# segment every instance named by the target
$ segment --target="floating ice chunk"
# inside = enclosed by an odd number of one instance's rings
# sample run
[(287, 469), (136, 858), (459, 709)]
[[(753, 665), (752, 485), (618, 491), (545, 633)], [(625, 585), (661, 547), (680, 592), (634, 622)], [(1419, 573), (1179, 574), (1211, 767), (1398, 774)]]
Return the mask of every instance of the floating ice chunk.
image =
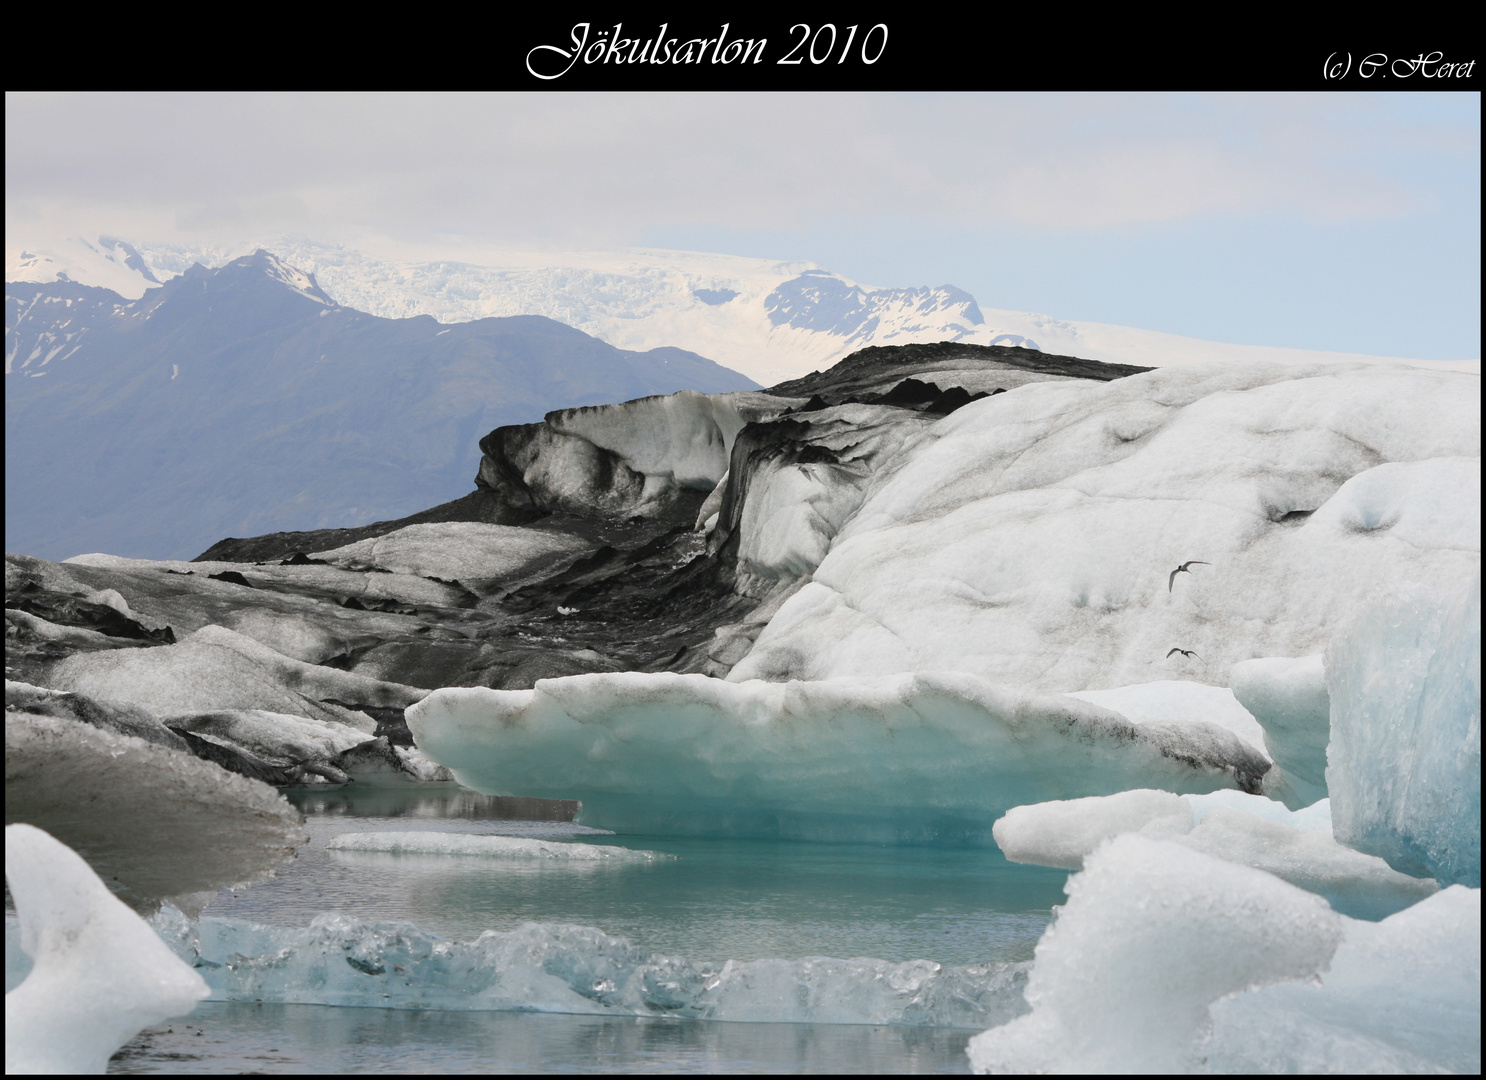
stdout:
[(180, 906), (191, 907), (189, 895), (270, 878), (273, 867), (306, 840), (301, 815), (271, 788), (188, 754), (64, 718), (7, 712), (5, 739), (6, 816), (40, 826), (79, 852), (135, 908), (151, 911), (163, 898), (175, 898)]
[(659, 852), (629, 849), (622, 847), (505, 836), (425, 831), (384, 831), (367, 833), (351, 833), (338, 836), (326, 846), (330, 850), (425, 855), (479, 856), (498, 858), (624, 862), (654, 862), (675, 858)]
[(6, 826), (6, 879), (16, 905), (21, 947), (33, 962), (25, 981), (6, 995), (6, 1073), (103, 1073), (111, 1055), (145, 1027), (189, 1012), (211, 992), (204, 980), (180, 960), (144, 921), (111, 893), (82, 857), (46, 833), (28, 824)]
[(1022, 992), (1029, 964), (996, 962), (955, 967), (922, 960), (899, 963), (867, 958), (705, 962), (654, 954), (591, 927), (529, 923), (509, 932), (487, 931), (471, 942), (452, 942), (405, 922), (365, 922), (338, 914), (317, 915), (308, 928), (287, 928), (208, 918), (195, 925), (169, 909), (152, 920), (163, 938), (210, 982), (213, 1000), (252, 1000), (374, 1007), (673, 1016), (724, 1021), (976, 1027), (1002, 1023), (1027, 1011)]
[(1344, 847), (1332, 838), (1325, 808), (1295, 814), (1270, 799), (1235, 791), (1220, 791), (1205, 795), (1180, 797), (1161, 791), (1135, 790), (1114, 795), (1015, 807), (993, 826), (993, 837), (1010, 860), (1076, 870), (1107, 838), (1128, 833), (1169, 840), (1225, 860), (1260, 869), (1327, 898), (1336, 909), (1357, 917), (1383, 918), (1437, 891), (1435, 883), (1398, 873), (1380, 859)]
[(1054, 801), (1014, 807), (993, 825), (993, 838), (1009, 860), (1064, 869), (1082, 870), (1085, 857), (1093, 853), (1104, 841), (1125, 833), (1140, 832), (1150, 826), (1153, 832), (1187, 833), (1193, 826), (1192, 806), (1185, 798), (1165, 791), (1140, 789), (1108, 796)]
[(430, 576), (476, 588), (521, 578), (590, 547), (585, 542), (563, 533), (510, 526), (470, 522), (447, 522), (409, 525), (380, 537), (364, 540), (332, 550), (315, 553), (315, 557), (326, 559), (338, 567), (375, 567), (403, 574)]
[(1453, 596), (1421, 587), (1400, 587), (1378, 596), (1337, 631), (1327, 651), (1325, 664), (1331, 703), (1331, 729), (1327, 773), (1337, 838), (1357, 849), (1381, 856), (1400, 871), (1478, 887), (1480, 882), (1481, 797), (1480, 726), (1481, 577), (1478, 565), (1471, 583)]
[(727, 682), (698, 675), (615, 673), (542, 680), (532, 691), (440, 688), (406, 712), (417, 745), (465, 785), (486, 793), (583, 800), (584, 823), (636, 832), (791, 836), (821, 839), (989, 844), (991, 823), (1011, 806), (1057, 798), (1156, 786), (1180, 792), (1243, 786), (1254, 792), (1269, 761), (1231, 733), (1208, 724), (1134, 726), (1115, 713), (1072, 698), (1007, 691), (969, 674), (925, 673), (807, 683)]
[(1255, 990), (1221, 1001), (1212, 1008), (1213, 1036), (1199, 1048), (1207, 1071), (1238, 1073), (1422, 1073), (1449, 1072), (1473, 1075), (1481, 1073), (1481, 890), (1455, 885), (1377, 924), (1345, 920), (1346, 935), (1320, 982), (1291, 983)]
[(1127, 835), (1107, 842), (1067, 884), (1069, 900), (1039, 942), (1026, 993), (1033, 1012), (972, 1038), (967, 1051), (976, 1072), (1173, 1072), (1186, 1067), (1191, 1046), (1209, 1021), (1209, 1007), (1225, 996), (1257, 986), (1315, 976), (1325, 970), (1343, 935), (1343, 921), (1322, 899), (1265, 874), (1168, 843)]
[(1260, 752), (1269, 756), (1264, 739), (1264, 730), (1248, 709), (1237, 700), (1233, 692), (1225, 688), (1187, 681), (1167, 680), (1103, 690), (1078, 691), (1068, 695), (1092, 702), (1119, 713), (1135, 724), (1208, 722), (1227, 729)]
[(1326, 796), (1325, 768), (1330, 732), (1330, 703), (1322, 655), (1297, 658), (1264, 658), (1239, 662), (1229, 673), (1233, 695), (1262, 727), (1264, 746), (1278, 767), (1265, 776), (1264, 791), (1296, 810)]

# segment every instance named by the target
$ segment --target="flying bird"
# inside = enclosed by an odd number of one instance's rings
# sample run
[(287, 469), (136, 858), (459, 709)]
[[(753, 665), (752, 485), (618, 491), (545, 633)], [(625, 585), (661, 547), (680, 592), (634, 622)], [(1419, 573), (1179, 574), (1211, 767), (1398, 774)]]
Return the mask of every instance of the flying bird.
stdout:
[(1184, 572), (1190, 573), (1188, 568), (1192, 565), (1200, 564), (1203, 565), (1210, 565), (1212, 564), (1201, 560), (1192, 560), (1183, 563), (1170, 573), (1168, 585), (1168, 591), (1171, 592), (1176, 574)]
[(1189, 658), (1194, 658), (1205, 663), (1194, 651), (1182, 649), (1178, 647), (1173, 647), (1165, 656), (1169, 659), (1173, 654), (1180, 653)]

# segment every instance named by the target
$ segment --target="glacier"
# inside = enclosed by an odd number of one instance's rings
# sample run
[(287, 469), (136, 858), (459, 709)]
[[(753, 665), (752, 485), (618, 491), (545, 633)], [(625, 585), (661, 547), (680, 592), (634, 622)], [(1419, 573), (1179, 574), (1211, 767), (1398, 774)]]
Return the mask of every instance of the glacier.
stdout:
[(24, 824), (9, 824), (5, 831), (6, 883), (15, 902), (19, 946), (32, 961), (24, 981), (6, 993), (6, 1073), (103, 1074), (112, 1054), (147, 1026), (191, 1012), (210, 992), (206, 982), (166, 946), (150, 926), (109, 891), (92, 868), (75, 852), (40, 829)]
[(983, 307), (970, 294), (952, 286), (887, 289), (860, 283), (810, 262), (648, 249), (617, 252), (488, 252), (482, 261), (412, 260), (298, 236), (274, 236), (227, 247), (77, 239), (7, 252), (7, 282), (49, 282), (61, 276), (136, 299), (198, 263), (215, 268), (264, 247), (314, 279), (340, 303), (387, 319), (428, 315), (447, 325), (494, 316), (541, 314), (628, 350), (680, 345), (748, 375), (765, 385), (823, 368), (862, 347), (945, 340), (1022, 346), (1109, 362), (1164, 365), (1265, 360), (1291, 363), (1376, 361), (1373, 357), (1276, 347), (1224, 344), (1136, 328)]
[(994, 818), (1020, 803), (1157, 785), (1195, 793), (1233, 786), (1256, 792), (1269, 760), (1223, 727), (1206, 723), (1135, 725), (1109, 710), (1072, 698), (1008, 690), (966, 673), (922, 672), (875, 679), (839, 679), (810, 683), (728, 682), (693, 674), (602, 673), (543, 680), (530, 690), (439, 688), (405, 712), (419, 749), (451, 769), (458, 781), (483, 793), (580, 799), (582, 823), (621, 831), (987, 844)]

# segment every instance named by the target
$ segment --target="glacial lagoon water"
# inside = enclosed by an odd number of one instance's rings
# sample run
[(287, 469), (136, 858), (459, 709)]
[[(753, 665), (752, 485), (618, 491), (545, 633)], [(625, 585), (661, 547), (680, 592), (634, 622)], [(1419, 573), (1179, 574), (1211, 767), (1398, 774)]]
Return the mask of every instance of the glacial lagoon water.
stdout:
[[(305, 813), (311, 842), (268, 883), (218, 895), (204, 917), (304, 928), (318, 915), (333, 911), (362, 920), (403, 920), (453, 940), (470, 941), (486, 930), (509, 931), (532, 922), (596, 927), (651, 952), (703, 961), (869, 957), (896, 962), (925, 959), (948, 965), (1028, 960), (1062, 895), (1067, 873), (1008, 863), (997, 850), (933, 848), (605, 835), (555, 820), (513, 820), (512, 803), (444, 784), (378, 788), (305, 789), (286, 793)], [(208, 1001), (190, 1016), (146, 1031), (114, 1058), (110, 1072), (486, 1071), (497, 1072), (771, 1071), (964, 1072), (964, 1046), (978, 1028), (727, 1022), (663, 1017), (337, 1007), (325, 1005)], [(327, 850), (336, 836), (385, 830), (520, 836), (629, 847), (675, 857), (651, 861), (570, 861)]]

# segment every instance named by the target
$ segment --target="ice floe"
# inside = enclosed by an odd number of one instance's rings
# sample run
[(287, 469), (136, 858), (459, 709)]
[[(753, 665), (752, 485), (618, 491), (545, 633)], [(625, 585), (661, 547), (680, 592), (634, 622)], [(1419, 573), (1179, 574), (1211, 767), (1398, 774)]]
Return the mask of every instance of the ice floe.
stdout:
[(1183, 797), (1157, 790), (1134, 790), (1112, 795), (1015, 807), (994, 825), (992, 835), (1010, 860), (1076, 870), (1109, 838), (1129, 833), (1167, 840), (1236, 863), (1260, 869), (1327, 898), (1337, 910), (1356, 917), (1383, 918), (1437, 891), (1434, 881), (1410, 877), (1391, 868), (1383, 860), (1340, 845), (1331, 835), (1328, 805), (1296, 813), (1264, 797), (1234, 791)]
[(600, 862), (654, 862), (674, 858), (659, 852), (573, 842), (558, 842), (533, 838), (426, 831), (380, 831), (376, 832), (341, 834), (327, 845), (328, 850), (421, 855), (472, 856), (494, 858)]
[(614, 673), (543, 680), (531, 691), (441, 688), (407, 710), (408, 726), (420, 748), (467, 786), (489, 794), (581, 799), (583, 823), (638, 832), (792, 836), (825, 839), (990, 843), (990, 826), (1006, 809), (1026, 803), (1146, 787), (1198, 793), (1227, 787), (1256, 791), (1269, 760), (1227, 729), (1204, 723), (1135, 725), (1109, 710), (1072, 698), (1007, 690), (964, 673), (923, 673), (805, 683), (728, 682), (697, 675)]
[(875, 959), (774, 959), (710, 962), (654, 954), (592, 927), (530, 923), (508, 932), (487, 931), (471, 942), (452, 941), (405, 922), (366, 922), (336, 913), (317, 916), (307, 928), (274, 927), (207, 917), (194, 924), (168, 908), (152, 921), (164, 940), (207, 979), (214, 999), (381, 1007), (667, 1016), (746, 1022), (867, 1024), (972, 1027), (1001, 1023), (1027, 1011), (1022, 995), (1028, 964), (1003, 962), (956, 966), (921, 960), (898, 963)]
[(109, 891), (83, 858), (44, 831), (27, 824), (11, 824), (5, 830), (6, 880), (16, 907), (20, 946), (32, 962), (26, 979), (6, 994), (6, 1074), (47, 1073), (103, 1073), (112, 1054), (147, 1026), (191, 1012), (210, 992), (206, 982), (163, 943), (154, 930)]

